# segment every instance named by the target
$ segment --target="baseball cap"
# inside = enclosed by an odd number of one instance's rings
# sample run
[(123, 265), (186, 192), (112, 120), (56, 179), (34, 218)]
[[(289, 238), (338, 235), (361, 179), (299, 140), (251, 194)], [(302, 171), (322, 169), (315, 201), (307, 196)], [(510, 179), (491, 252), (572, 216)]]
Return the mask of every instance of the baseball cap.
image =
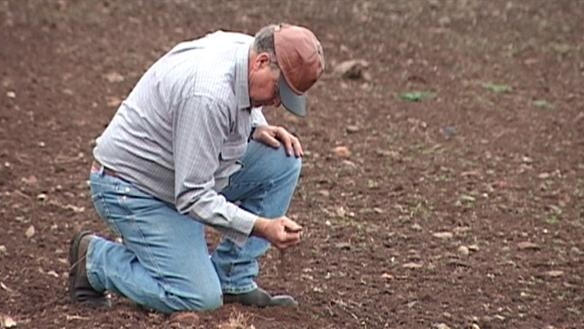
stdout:
[(306, 91), (311, 88), (323, 73), (325, 66), (324, 56), (322, 47), (315, 35), (311, 31), (304, 27), (286, 24), (281, 24), (274, 29), (274, 45), (277, 61), (282, 73), (280, 77), (279, 85), (280, 99), (283, 106), (289, 111), (299, 116), (306, 116)]

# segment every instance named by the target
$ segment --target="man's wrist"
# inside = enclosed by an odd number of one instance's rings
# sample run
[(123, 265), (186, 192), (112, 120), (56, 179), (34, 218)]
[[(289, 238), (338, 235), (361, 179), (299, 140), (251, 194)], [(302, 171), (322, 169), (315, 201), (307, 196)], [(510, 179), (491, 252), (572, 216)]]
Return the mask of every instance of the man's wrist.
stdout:
[(252, 230), (251, 235), (257, 236), (262, 238), (265, 237), (265, 233), (267, 224), (268, 224), (268, 220), (264, 218), (260, 217), (258, 217), (255, 221)]

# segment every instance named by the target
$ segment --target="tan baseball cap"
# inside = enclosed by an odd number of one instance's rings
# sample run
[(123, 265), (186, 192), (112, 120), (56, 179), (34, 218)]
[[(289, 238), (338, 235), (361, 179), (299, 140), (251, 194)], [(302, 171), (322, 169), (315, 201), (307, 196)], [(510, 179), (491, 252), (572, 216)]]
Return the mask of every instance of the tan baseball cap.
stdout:
[(299, 116), (306, 116), (306, 98), (305, 94), (308, 89), (312, 87), (322, 74), (325, 67), (325, 61), (322, 46), (314, 34), (309, 30), (304, 27), (286, 24), (282, 24), (277, 26), (274, 32), (274, 45), (277, 61), (282, 73), (280, 78), (279, 85), (280, 99), (283, 106), (291, 112)]

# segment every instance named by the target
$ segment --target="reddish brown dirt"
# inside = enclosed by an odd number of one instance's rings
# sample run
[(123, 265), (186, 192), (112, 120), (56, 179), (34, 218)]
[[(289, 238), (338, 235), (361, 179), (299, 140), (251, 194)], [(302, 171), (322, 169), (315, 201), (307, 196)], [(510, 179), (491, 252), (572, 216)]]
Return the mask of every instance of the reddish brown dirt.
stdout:
[[(23, 328), (262, 328), (447, 328), (584, 328), (584, 38), (584, 5), (579, 1), (562, 0), (502, 1), (306, 1), (146, 1), (0, 0), (0, 274), (0, 315), (9, 316)], [(285, 126), (299, 134), (308, 152), (299, 188), (290, 213), (307, 228), (303, 244), (282, 256), (273, 250), (264, 258), (261, 285), (275, 292), (287, 291), (297, 296), (302, 305), (296, 310), (230, 307), (201, 315), (199, 323), (175, 325), (169, 317), (139, 310), (118, 297), (110, 311), (89, 310), (69, 303), (66, 292), (68, 240), (81, 227), (109, 234), (92, 209), (86, 184), (93, 142), (113, 115), (116, 103), (126, 95), (148, 65), (174, 44), (220, 28), (252, 33), (264, 24), (283, 21), (308, 25), (322, 38), (329, 71), (311, 92), (310, 118), (298, 121), (279, 110), (266, 109), (270, 122)], [(333, 69), (341, 60), (362, 59), (369, 63), (366, 79), (349, 80), (334, 76)], [(407, 102), (397, 96), (407, 91), (431, 91), (434, 96), (419, 102)], [(342, 159), (332, 151), (336, 146), (347, 146), (351, 155)]]

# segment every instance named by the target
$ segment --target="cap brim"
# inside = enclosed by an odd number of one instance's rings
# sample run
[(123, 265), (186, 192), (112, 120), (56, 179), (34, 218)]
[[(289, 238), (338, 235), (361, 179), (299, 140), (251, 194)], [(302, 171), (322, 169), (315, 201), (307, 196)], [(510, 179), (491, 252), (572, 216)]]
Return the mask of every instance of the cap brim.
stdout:
[(279, 92), (280, 100), (282, 104), (287, 110), (296, 115), (302, 117), (306, 116), (306, 96), (302, 95), (298, 95), (292, 91), (292, 90), (288, 85), (282, 76), (279, 80)]

